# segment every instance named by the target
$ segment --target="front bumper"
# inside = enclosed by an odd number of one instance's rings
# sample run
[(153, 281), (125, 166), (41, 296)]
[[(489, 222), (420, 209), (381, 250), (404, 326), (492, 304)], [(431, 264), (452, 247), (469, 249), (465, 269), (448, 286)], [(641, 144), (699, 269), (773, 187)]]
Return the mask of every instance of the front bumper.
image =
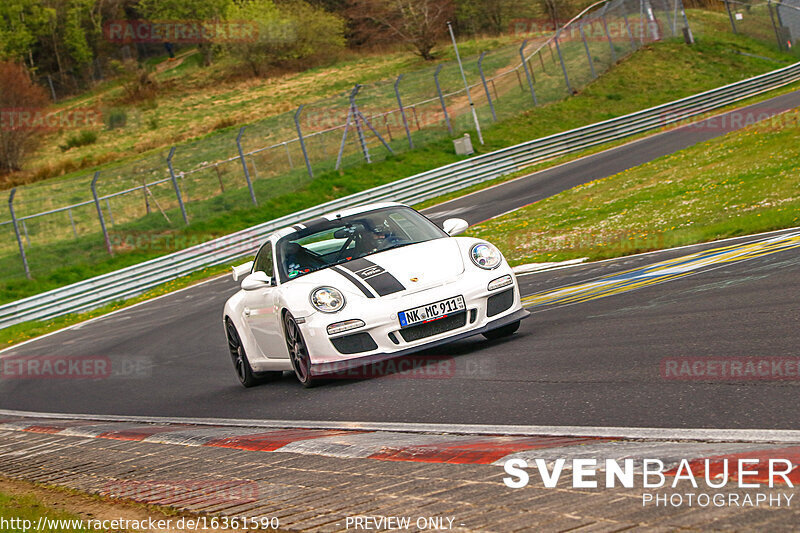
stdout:
[(378, 353), (326, 363), (311, 363), (311, 376), (318, 377), (343, 372), (353, 368), (376, 363), (390, 359), (400, 357), (483, 333), (493, 330), (529, 317), (531, 313), (523, 308), (494, 320), (490, 321), (481, 327), (460, 332), (447, 337), (441, 338), (389, 353)]
[[(300, 326), (310, 354), (312, 375), (324, 375), (386, 359), (401, 356), (470, 336), (486, 332), (527, 317), (528, 313), (522, 308), (518, 285), (510, 269), (506, 267), (491, 271), (468, 271), (451, 282), (393, 296), (362, 301), (345, 309), (343, 313), (332, 315), (317, 313), (307, 316), (305, 322)], [(409, 328), (401, 328), (397, 316), (398, 312), (446, 299), (460, 294), (465, 298), (466, 310), (461, 324), (420, 335), (408, 336)], [(359, 319), (365, 321), (365, 326), (334, 335), (328, 335), (326, 329), (328, 325), (349, 319)], [(505, 274), (511, 274), (513, 283), (509, 286), (489, 291), (488, 282)], [(490, 304), (490, 298), (508, 291), (513, 294), (511, 301), (505, 301), (499, 308)], [(352, 351), (342, 349), (343, 343), (334, 341), (359, 335), (361, 339), (351, 338), (348, 346)]]

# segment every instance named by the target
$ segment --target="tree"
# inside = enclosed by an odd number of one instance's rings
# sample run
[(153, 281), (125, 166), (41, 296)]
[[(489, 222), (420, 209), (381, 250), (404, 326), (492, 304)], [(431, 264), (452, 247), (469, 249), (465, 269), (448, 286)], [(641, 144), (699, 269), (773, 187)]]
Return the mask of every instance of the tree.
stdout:
[(577, 9), (577, 3), (573, 0), (539, 0), (541, 6), (550, 19), (554, 28), (559, 29), (566, 19), (576, 14)]
[(508, 31), (511, 20), (533, 16), (529, 3), (522, 0), (456, 0), (456, 13), (459, 26), (463, 28), (469, 28), (473, 34), (484, 32), (496, 35)]
[(387, 31), (396, 38), (412, 46), (419, 55), (426, 60), (435, 59), (431, 51), (447, 33), (446, 22), (454, 17), (454, 9), (451, 0), (351, 0), (348, 15), (356, 26), (356, 33), (361, 32)]
[[(234, 4), (233, 0), (140, 0), (139, 7), (143, 16), (153, 21), (173, 21), (196, 22), (204, 24), (212, 24), (225, 20), (226, 15)], [(203, 64), (207, 66), (211, 64), (213, 57), (213, 41), (206, 41), (198, 43), (198, 48), (203, 58)]]
[(340, 17), (302, 1), (296, 1), (278, 6), (271, 0), (243, 0), (229, 8), (227, 15), (228, 21), (247, 21), (256, 23), (258, 30), (254, 38), (226, 43), (224, 47), (234, 56), (243, 60), (256, 76), (262, 76), (270, 66), (299, 62), (307, 62), (326, 58), (344, 47), (344, 20)]
[(35, 0), (3, 0), (0, 4), (0, 60), (26, 62), (30, 68), (36, 68), (34, 53), (38, 40), (46, 33), (49, 22), (55, 16), (54, 12)]
[(0, 62), (0, 173), (6, 173), (20, 170), (26, 153), (32, 146), (36, 138), (34, 127), (23, 118), (24, 114), (29, 114), (41, 113), (49, 103), (46, 93), (41, 87), (32, 83), (25, 69), (20, 64), (9, 62)]

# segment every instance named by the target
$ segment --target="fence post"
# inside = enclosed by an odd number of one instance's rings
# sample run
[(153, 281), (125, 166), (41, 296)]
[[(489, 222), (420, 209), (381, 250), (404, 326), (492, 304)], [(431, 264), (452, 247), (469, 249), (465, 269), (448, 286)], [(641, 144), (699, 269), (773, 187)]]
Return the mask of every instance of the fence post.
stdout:
[(606, 16), (605, 12), (608, 5), (607, 3), (603, 8), (603, 13), (602, 11), (601, 17), (604, 29), (605, 34), (610, 48), (612, 63), (616, 63), (617, 59), (615, 49), (608, 28)]
[(22, 260), (25, 273), (27, 279), (32, 279), (31, 276), (23, 244), (21, 238), (18, 225), (13, 206), (13, 202), (16, 192), (16, 188), (12, 188), (10, 194), (8, 202), (12, 223)]
[(285, 141), (281, 144), (283, 144), (285, 149), (290, 169), (293, 169), (293, 163), (289, 147), (288, 146), (287, 141)]
[[(672, 0), (674, 5), (674, 12), (673, 16), (671, 20), (671, 26), (672, 36), (675, 37), (677, 36), (677, 15), (678, 11), (677, 6), (678, 5), (677, 0)], [(669, 15), (670, 14), (666, 13), (666, 14), (669, 21)]]
[(528, 39), (525, 39), (522, 43), (519, 49), (519, 53), (524, 71), (526, 76), (527, 81), (535, 106), (538, 105), (538, 100), (534, 88), (526, 59), (524, 54), (524, 50), (528, 43)]
[(589, 65), (592, 78), (597, 78), (593, 64), (593, 61), (583, 29), (583, 23), (582, 19), (579, 23), (579, 31), (582, 38), (583, 43), (586, 53)]
[(176, 177), (172, 163), (172, 159), (176, 150), (176, 147), (172, 147), (167, 158), (167, 163), (171, 178), (172, 183), (177, 197), (182, 216), (186, 225), (189, 225), (188, 217), (186, 212), (181, 193)]
[(640, 26), (639, 33), (639, 37), (640, 45), (644, 44), (646, 36), (646, 29), (644, 21), (645, 21), (644, 6), (644, 0), (639, 0), (640, 8), (640, 13), (639, 22)]
[(688, 40), (688, 44), (692, 44), (695, 42), (692, 33), (685, 11), (684, 6), (681, 0), (676, 0), (680, 5), (680, 12), (681, 12), (685, 27), (685, 36)]
[(300, 124), (299, 120), (299, 116), (301, 113), (304, 105), (300, 105), (297, 110), (294, 116), (294, 120), (297, 132), (299, 141), (309, 176), (313, 179), (314, 175), (313, 174), (312, 168), (306, 148)]
[(564, 77), (568, 94), (572, 94), (572, 89), (569, 80), (566, 68), (561, 51), (558, 39), (560, 32), (560, 30), (555, 33), (554, 40), (555, 44)]
[(354, 98), (361, 88), (361, 84), (356, 84), (349, 96), (351, 113), (352, 114), (362, 152), (367, 163), (371, 163), (371, 161), (362, 126), (358, 114), (358, 109)]
[(659, 21), (657, 17), (657, 12), (650, 0), (646, 0), (646, 7), (645, 11), (648, 21), (647, 26), (651, 31), (653, 40), (658, 41), (662, 39), (662, 33), (660, 27)]
[(394, 88), (398, 104), (399, 112), (400, 112), (410, 148), (413, 149), (414, 147), (407, 119), (399, 90), (399, 84), (404, 74), (400, 74), (395, 81)]
[(483, 70), (482, 66), (482, 62), (485, 55), (485, 50), (480, 55), (478, 62), (478, 67), (480, 75), (487, 99), (491, 112), (494, 121), (496, 122), (497, 118), (495, 110), (490, 93)]
[(242, 126), (240, 129), (236, 139), (236, 143), (242, 166), (243, 166), (244, 174), (253, 204), (257, 206), (258, 204), (255, 194), (246, 160), (244, 155), (243, 150), (241, 143), (241, 139), (245, 130), (246, 126)]
[(767, 0), (767, 4), (770, 15), (771, 21), (776, 38), (779, 50), (783, 51), (784, 49), (783, 45), (778, 28), (776, 24), (775, 17), (771, 0)]
[(67, 211), (73, 232), (74, 238), (78, 238), (77, 228), (76, 227), (72, 213), (72, 209), (68, 209)]
[(434, 79), (441, 107), (443, 111), (447, 127), (449, 132), (452, 137), (453, 134), (453, 129), (450, 121), (445, 102), (441, 89), (439, 82), (438, 77), (443, 65), (440, 63), (437, 67), (434, 75)]
[(91, 183), (91, 189), (102, 231), (103, 232), (106, 249), (110, 255), (114, 256), (113, 252), (105, 223), (104, 217), (98, 196), (96, 189), (96, 184), (100, 174), (100, 170), (95, 173)]
[[(737, 30), (732, 12), (731, 13), (730, 5), (728, 0), (723, 0), (724, 2), (732, 29), (733, 33), (736, 34), (738, 33)], [(677, 0), (676, 1), (676, 8), (677, 6)]]
[[(636, 42), (630, 27), (629, 22), (626, 11), (623, 11), (623, 17), (626, 27), (626, 29), (630, 39), (632, 47), (632, 51), (637, 49)], [(624, 10), (624, 5), (623, 8)]]
[(451, 22), (448, 21), (447, 24), (453, 45), (459, 68), (467, 97), (469, 103), (474, 124), (480, 145), (484, 145), (484, 141), (477, 112), (471, 96), (470, 88), (466, 78), (457, 43), (452, 26)]

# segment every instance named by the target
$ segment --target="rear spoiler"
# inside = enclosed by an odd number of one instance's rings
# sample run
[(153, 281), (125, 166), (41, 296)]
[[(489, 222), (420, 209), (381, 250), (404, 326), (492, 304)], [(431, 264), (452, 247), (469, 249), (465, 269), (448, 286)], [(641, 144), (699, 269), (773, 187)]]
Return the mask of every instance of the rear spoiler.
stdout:
[(236, 266), (232, 267), (232, 277), (234, 281), (239, 281), (239, 279), (247, 275), (251, 270), (254, 262), (250, 260), (249, 262)]

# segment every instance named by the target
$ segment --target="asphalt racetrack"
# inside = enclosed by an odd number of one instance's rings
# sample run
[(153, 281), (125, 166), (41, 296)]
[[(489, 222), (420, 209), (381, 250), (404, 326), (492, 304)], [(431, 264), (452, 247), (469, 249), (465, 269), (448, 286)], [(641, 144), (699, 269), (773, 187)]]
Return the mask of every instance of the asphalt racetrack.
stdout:
[[(797, 413), (800, 305), (800, 237), (795, 230), (519, 276), (521, 290), (533, 314), (512, 338), (489, 342), (479, 336), (421, 353), (436, 358), (440, 367), (433, 375), (389, 374), (381, 378), (334, 380), (314, 389), (304, 389), (289, 372), (279, 381), (244, 390), (236, 380), (221, 325), (221, 308), (238, 286), (227, 276), (7, 350), (0, 357), (94, 356), (110, 359), (115, 374), (104, 379), (85, 380), (0, 378), (0, 408), (63, 413), (305, 420), (654, 427), (794, 429), (800, 419)], [(712, 128), (691, 127), (670, 131), (437, 206), (425, 212), (435, 220), (458, 215), (473, 224), (577, 185), (609, 175), (726, 132)], [(772, 364), (768, 377), (709, 377), (705, 374), (679, 375), (670, 372), (705, 357), (728, 364), (755, 356)], [(800, 105), (800, 92), (771, 99), (744, 111), (788, 109)]]

